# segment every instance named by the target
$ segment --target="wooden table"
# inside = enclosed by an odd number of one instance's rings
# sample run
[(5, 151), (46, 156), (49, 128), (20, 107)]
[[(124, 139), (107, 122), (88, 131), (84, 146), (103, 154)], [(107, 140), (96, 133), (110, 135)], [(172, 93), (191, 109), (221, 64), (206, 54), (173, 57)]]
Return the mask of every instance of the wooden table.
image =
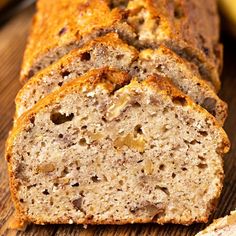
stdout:
[[(189, 227), (184, 226), (170, 225), (160, 226), (155, 224), (115, 226), (88, 226), (87, 230), (81, 226), (71, 225), (65, 226), (61, 225), (41, 226), (29, 225), (24, 232), (19, 232), (8, 229), (8, 224), (14, 210), (10, 197), (8, 185), (8, 181), (6, 163), (4, 159), (4, 149), (5, 141), (12, 124), (12, 119), (14, 111), (14, 98), (20, 87), (18, 80), (23, 51), (26, 43), (26, 39), (34, 8), (28, 8), (14, 18), (0, 29), (0, 235), (30, 235), (34, 236), (53, 235), (156, 235), (161, 236), (186, 235), (190, 236), (193, 235), (206, 226), (203, 224), (196, 224)], [(229, 103), (229, 116), (225, 126), (227, 132), (231, 140), (232, 144), (231, 152), (225, 158), (225, 171), (226, 175), (224, 188), (220, 202), (217, 210), (210, 220), (226, 215), (232, 210), (236, 208), (236, 141), (236, 49), (236, 39), (233, 43), (229, 38), (224, 37), (225, 49), (225, 65), (222, 78), (223, 87), (221, 91), (221, 97)]]

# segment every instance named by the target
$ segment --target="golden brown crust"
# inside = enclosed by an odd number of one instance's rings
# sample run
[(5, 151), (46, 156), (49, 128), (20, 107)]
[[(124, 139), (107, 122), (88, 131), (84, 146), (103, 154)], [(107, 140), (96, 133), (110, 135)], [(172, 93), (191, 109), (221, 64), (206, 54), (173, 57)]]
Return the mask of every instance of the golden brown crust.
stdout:
[[(62, 68), (67, 64), (71, 62), (75, 57), (77, 57), (84, 52), (85, 52), (92, 49), (91, 48), (98, 43), (103, 43), (107, 45), (108, 46), (114, 46), (119, 45), (119, 47), (132, 51), (132, 53), (135, 59), (138, 55), (138, 51), (133, 47), (128, 45), (121, 40), (116, 33), (109, 33), (103, 37), (99, 37), (91, 41), (83, 47), (82, 48), (73, 50), (70, 54), (68, 54), (63, 57), (63, 61), (60, 60), (47, 67), (36, 75), (33, 77), (42, 77), (50, 72), (50, 70), (55, 69), (59, 69), (58, 70)], [(27, 54), (29, 50), (28, 47), (25, 53), (25, 56), (27, 59), (23, 61), (27, 61), (30, 59), (28, 58)], [(23, 67), (24, 69), (24, 64)]]
[[(104, 68), (106, 69), (95, 70), (91, 71), (83, 76), (65, 85), (60, 89), (50, 94), (43, 99), (30, 110), (23, 114), (17, 121), (7, 141), (6, 148), (6, 158), (8, 162), (8, 166), (10, 178), (10, 187), (13, 200), (17, 211), (22, 221), (27, 221), (39, 224), (52, 223), (70, 223), (68, 218), (59, 220), (54, 222), (46, 222), (40, 219), (31, 219), (24, 215), (17, 196), (17, 182), (15, 178), (15, 175), (12, 169), (11, 158), (14, 141), (20, 131), (24, 129), (29, 124), (32, 117), (38, 112), (47, 108), (47, 106), (58, 101), (67, 94), (73, 92), (77, 93), (83, 91), (86, 87), (89, 91), (99, 85), (107, 89), (107, 91), (111, 93), (118, 87), (123, 86), (129, 82), (131, 78), (125, 73), (112, 69)], [(173, 101), (182, 103), (201, 114), (202, 118), (211, 122), (219, 132), (222, 138), (222, 145), (220, 153), (222, 155), (228, 152), (230, 144), (227, 136), (224, 131), (216, 121), (209, 113), (199, 106), (197, 105), (190, 99), (176, 88), (173, 85), (167, 78), (154, 76), (150, 76), (140, 84), (145, 87), (147, 87), (156, 92), (165, 94), (170, 97)], [(173, 223), (190, 224), (194, 222), (206, 222), (209, 216), (203, 216), (197, 220), (191, 219), (182, 220), (180, 222), (176, 219), (169, 221), (159, 220), (155, 221), (160, 224), (165, 223)], [(100, 224), (104, 223), (109, 224), (124, 224), (132, 222), (129, 219), (125, 221), (116, 221), (110, 220), (102, 222), (95, 222), (88, 219), (84, 219), (74, 223), (91, 224)], [(222, 186), (219, 186), (218, 192), (216, 198), (209, 205), (208, 209), (210, 213), (214, 208), (221, 191)], [(223, 174), (219, 176), (223, 179)], [(135, 87), (135, 83), (131, 85)], [(144, 220), (143, 222), (148, 222), (148, 218), (147, 221)], [(137, 223), (141, 223), (139, 220)]]
[[(131, 44), (139, 48), (148, 47), (156, 48), (162, 43), (166, 45), (159, 49), (168, 51), (167, 46), (179, 54), (179, 55), (197, 65), (201, 74), (213, 83), (217, 91), (221, 85), (217, 74), (221, 69), (221, 47), (218, 43), (219, 38), (218, 25), (218, 19), (215, 0), (186, 1), (182, 0), (171, 1), (165, 0), (131, 0), (125, 10), (112, 7), (112, 1), (98, 0), (78, 0), (72, 1), (60, 0), (56, 3), (44, 0), (38, 0), (38, 12), (34, 19), (31, 35), (24, 59), (21, 75), (22, 82), (26, 80), (35, 72), (30, 69), (38, 63), (39, 68), (37, 70), (41, 69), (40, 61), (46, 54), (52, 62), (74, 48), (81, 46), (92, 38), (110, 31), (120, 31), (118, 24), (129, 23), (128, 28), (134, 37), (125, 39)], [(26, 127), (37, 112), (42, 111), (49, 105), (60, 100), (65, 95), (72, 92), (78, 93), (85, 89), (91, 90), (97, 86), (101, 86), (111, 93), (129, 83), (131, 79), (127, 73), (107, 68), (93, 70), (85, 75), (70, 82), (58, 90), (51, 93), (18, 119), (8, 139), (6, 149), (6, 157), (8, 165), (12, 198), (18, 213), (21, 224), (28, 221), (39, 224), (56, 223), (70, 223), (70, 219), (65, 217), (54, 221), (46, 222), (42, 219), (33, 219), (24, 214), (19, 201), (17, 186), (17, 179), (13, 170), (11, 157), (14, 141), (20, 131)], [(216, 120), (204, 109), (197, 105), (190, 99), (176, 88), (167, 78), (152, 75), (141, 83), (137, 83), (158, 93), (163, 93), (169, 97), (177, 104), (183, 104), (198, 112), (202, 117), (218, 129), (222, 139), (222, 144), (218, 153), (223, 156), (229, 149), (230, 144), (226, 134)], [(25, 89), (38, 81), (46, 74), (57, 67), (59, 71), (64, 62), (66, 64), (73, 60), (73, 56), (87, 50), (98, 42), (113, 45), (119, 44), (133, 51), (134, 58), (138, 58), (138, 51), (123, 43), (114, 33), (108, 37), (98, 38), (83, 48), (65, 57), (63, 63), (58, 62), (41, 72), (29, 82), (16, 98), (16, 103), (19, 103)], [(111, 219), (104, 221), (96, 221), (86, 218), (73, 223), (92, 224), (118, 224), (150, 222), (150, 219), (139, 220), (135, 221), (128, 219), (124, 221), (118, 221)], [(206, 222), (209, 215), (203, 215), (196, 220), (185, 218), (166, 221), (164, 219), (153, 221), (161, 224), (166, 223), (175, 223), (190, 224), (194, 222)], [(214, 210), (222, 189), (223, 173), (217, 173), (221, 180), (214, 198), (208, 205), (207, 214)], [(51, 51), (60, 55), (55, 59), (50, 57)], [(144, 9), (147, 13), (142, 20), (139, 14)], [(144, 32), (136, 25), (138, 19), (138, 24), (145, 25)], [(199, 83), (207, 88), (205, 81)], [(57, 52), (57, 49), (62, 49), (62, 52)], [(185, 61), (179, 58), (181, 64)]]
[[(164, 224), (168, 223), (175, 224), (180, 224), (180, 222), (177, 220), (173, 219), (168, 221), (160, 220), (154, 221), (150, 221), (150, 218), (147, 218), (143, 220), (132, 220), (134, 219), (121, 220), (109, 219), (102, 221), (95, 221), (88, 218), (82, 219), (81, 219), (77, 221), (70, 222), (70, 218), (68, 217), (66, 218), (62, 218), (55, 221), (52, 221), (48, 222), (41, 219), (34, 219), (24, 218), (35, 224), (45, 225), (46, 224), (68, 224), (70, 223), (75, 224), (94, 225), (99, 225), (103, 224), (110, 225), (123, 225), (133, 223), (131, 224), (138, 223), (153, 223)], [(208, 219), (208, 217), (206, 216), (193, 221), (194, 220), (187, 220), (189, 219), (181, 220), (181, 225), (182, 224), (187, 226), (195, 223), (207, 223)]]

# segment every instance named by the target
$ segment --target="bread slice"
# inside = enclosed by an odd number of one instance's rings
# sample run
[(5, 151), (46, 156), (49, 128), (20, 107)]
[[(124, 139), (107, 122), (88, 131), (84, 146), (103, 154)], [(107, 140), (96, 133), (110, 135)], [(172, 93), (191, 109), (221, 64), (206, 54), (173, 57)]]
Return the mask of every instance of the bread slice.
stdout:
[(216, 220), (210, 225), (205, 229), (197, 234), (196, 236), (235, 236), (236, 234), (236, 211), (232, 211), (230, 215), (224, 217)]
[(85, 45), (84, 47), (74, 50), (53, 64), (49, 66), (40, 72), (25, 84), (16, 97), (16, 111), (15, 118), (19, 117), (24, 112), (29, 109), (34, 105), (42, 98), (47, 95), (52, 91), (59, 88), (65, 83), (78, 77), (91, 69), (108, 66), (128, 71), (132, 67), (132, 63), (138, 58), (139, 52), (133, 47), (126, 44), (114, 33), (110, 33), (102, 37), (99, 37)]
[(158, 49), (154, 50), (147, 49), (142, 51), (139, 55), (138, 63), (140, 68), (142, 68), (142, 72), (147, 75), (152, 73), (160, 75), (169, 77), (176, 86), (183, 92), (192, 98), (196, 103), (200, 105), (204, 108), (215, 117), (222, 126), (227, 118), (228, 107), (226, 103), (219, 98), (212, 88), (211, 84), (206, 82), (205, 80), (199, 79), (201, 78), (198, 73), (196, 73), (192, 67), (192, 64), (188, 62), (182, 58), (176, 55), (173, 51), (162, 45)]
[(217, 70), (219, 62), (221, 58), (221, 51), (218, 43), (219, 37), (218, 17), (216, 9), (216, 2), (212, 0), (171, 1), (163, 0), (150, 1), (150, 0), (113, 1), (99, 0), (91, 0), (87, 2), (80, 0), (69, 1), (67, 0), (58, 0), (56, 3), (45, 0), (38, 0), (38, 11), (35, 17), (31, 34), (24, 58), (21, 74), (21, 80), (26, 81), (39, 71), (69, 52), (73, 48), (80, 47), (92, 39), (110, 32), (115, 32), (119, 33), (120, 37), (130, 44), (135, 46), (139, 49), (150, 47), (157, 48), (160, 44), (164, 44), (189, 61), (195, 63), (202, 77), (212, 82), (215, 85), (217, 92), (220, 86), (219, 75)]
[(149, 76), (142, 82), (130, 77), (126, 72), (104, 69), (91, 71), (79, 78), (74, 80), (41, 100), (34, 107), (19, 118), (8, 139), (6, 153), (10, 176), (10, 184), (13, 200), (22, 220), (39, 224), (54, 223), (109, 224), (142, 223), (147, 222), (189, 224), (196, 222), (206, 222), (209, 215), (215, 207), (222, 188), (223, 175), (222, 157), (229, 149), (229, 141), (224, 131), (212, 116), (172, 85), (167, 78), (155, 76)]
[(37, 11), (33, 21), (30, 37), (25, 51), (21, 73), (21, 81), (25, 82), (39, 71), (54, 62), (74, 48), (80, 47), (90, 40), (98, 37), (110, 32), (117, 32), (121, 35), (126, 38), (127, 41), (136, 37), (134, 30), (125, 21), (125, 12), (117, 8), (112, 10), (110, 9), (106, 0), (92, 0), (88, 1), (80, 0), (75, 0), (71, 1), (67, 0), (57, 0), (55, 4), (55, 1), (39, 0), (37, 2)]
[(158, 74), (164, 76), (168, 76), (176, 86), (180, 88), (183, 92), (190, 96), (194, 101), (202, 106), (215, 116), (222, 126), (227, 116), (227, 105), (218, 97), (207, 83), (201, 79), (198, 73), (193, 69), (191, 64), (182, 59), (169, 49), (162, 45), (158, 49), (154, 50), (149, 49), (143, 50), (139, 53), (136, 49), (126, 44), (115, 33), (111, 33), (92, 41), (83, 47), (73, 51), (39, 73), (28, 81), (23, 88), (18, 94), (16, 98), (16, 113), (15, 118), (19, 117), (22, 113), (31, 108), (37, 102), (52, 91), (59, 88), (65, 83), (83, 74), (89, 70), (95, 68), (100, 68), (106, 66), (124, 70), (128, 72), (132, 75), (137, 75), (142, 79), (152, 74)]

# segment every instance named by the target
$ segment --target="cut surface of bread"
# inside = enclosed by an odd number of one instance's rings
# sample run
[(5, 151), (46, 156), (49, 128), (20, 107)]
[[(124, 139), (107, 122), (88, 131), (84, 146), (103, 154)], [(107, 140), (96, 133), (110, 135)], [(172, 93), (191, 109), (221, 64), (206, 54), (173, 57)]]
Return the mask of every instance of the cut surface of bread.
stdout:
[(85, 1), (81, 0), (67, 1), (69, 0), (58, 0), (56, 3), (45, 0), (39, 0), (37, 5), (38, 11), (34, 19), (32, 30), (28, 45), (25, 54), (21, 74), (21, 80), (26, 81), (39, 71), (69, 52), (73, 48), (80, 47), (92, 39), (110, 32), (118, 32), (121, 38), (127, 41), (130, 45), (134, 45), (139, 49), (148, 47), (157, 48), (160, 44), (164, 44), (186, 59), (196, 64), (202, 77), (212, 82), (218, 91), (220, 85), (218, 69), (221, 62), (221, 48), (218, 43), (219, 37), (218, 16), (216, 8), (216, 2), (213, 0), (170, 1), (162, 0), (148, 1), (150, 0), (134, 0), (118, 2), (116, 1), (94, 0)]
[(236, 211), (232, 211), (229, 215), (222, 218), (220, 218), (216, 220), (214, 220), (214, 222), (205, 229), (197, 234), (196, 236), (236, 236)]
[(133, 47), (126, 44), (114, 33), (110, 33), (105, 36), (97, 38), (79, 49), (73, 51), (66, 55), (58, 61), (44, 69), (26, 83), (17, 96), (16, 101), (16, 111), (15, 118), (19, 117), (24, 112), (33, 106), (38, 101), (52, 91), (59, 88), (68, 81), (72, 80), (90, 70), (91, 69), (108, 66), (127, 71), (131, 69), (132, 63), (138, 58), (139, 52)]
[(149, 76), (141, 82), (124, 72), (105, 68), (98, 70), (93, 70), (83, 76), (68, 83), (58, 90), (45, 97), (30, 110), (19, 118), (8, 139), (6, 153), (9, 168), (12, 197), (21, 220), (38, 224), (51, 223), (114, 224), (119, 224), (143, 222), (190, 224), (194, 222), (206, 222), (211, 212), (215, 207), (222, 188), (223, 175), (222, 156), (229, 150), (229, 142), (225, 133), (212, 116), (176, 88), (166, 77)]
[(166, 47), (162, 45), (156, 50), (148, 49), (139, 52), (133, 47), (126, 44), (115, 33), (111, 33), (92, 41), (83, 47), (73, 51), (63, 57), (58, 61), (40, 72), (29, 80), (18, 94), (16, 100), (16, 113), (15, 118), (19, 117), (22, 113), (31, 108), (37, 102), (44, 97), (67, 82), (72, 80), (93, 68), (101, 68), (105, 66), (124, 70), (134, 77), (136, 75), (142, 79), (148, 75), (157, 74), (169, 77), (176, 86), (182, 91), (188, 95), (198, 104), (199, 104), (215, 116), (218, 121), (223, 125), (227, 115), (227, 105), (220, 99), (206, 82), (200, 78), (199, 74), (194, 70), (190, 64)]

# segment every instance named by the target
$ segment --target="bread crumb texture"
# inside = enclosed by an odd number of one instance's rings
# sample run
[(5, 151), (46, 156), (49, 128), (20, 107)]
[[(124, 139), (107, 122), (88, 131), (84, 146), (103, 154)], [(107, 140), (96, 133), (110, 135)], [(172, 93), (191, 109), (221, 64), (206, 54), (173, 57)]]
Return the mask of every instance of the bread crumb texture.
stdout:
[(223, 174), (222, 156), (229, 150), (229, 142), (225, 133), (213, 116), (196, 104), (187, 96), (174, 86), (170, 79), (156, 75), (148, 76), (143, 81), (136, 76), (132, 77), (127, 72), (106, 68), (91, 71), (81, 77), (77, 78), (58, 89), (39, 101), (33, 108), (23, 114), (17, 121), (9, 137), (6, 153), (6, 157), (9, 163), (10, 185), (15, 206), (22, 221), (44, 224), (49, 223), (118, 224), (146, 222), (189, 224), (196, 222), (207, 222), (209, 216), (217, 203), (222, 188)]

